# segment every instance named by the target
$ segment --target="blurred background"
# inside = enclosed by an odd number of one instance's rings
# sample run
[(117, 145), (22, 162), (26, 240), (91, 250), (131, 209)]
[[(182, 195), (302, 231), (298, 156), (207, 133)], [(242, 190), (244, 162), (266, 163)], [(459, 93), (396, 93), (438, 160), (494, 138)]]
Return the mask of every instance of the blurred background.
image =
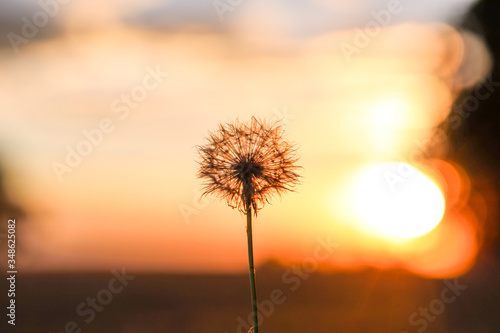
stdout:
[(249, 303), (245, 218), (221, 202), (201, 197), (201, 183), (197, 178), (196, 148), (219, 123), (257, 116), (282, 123), (289, 139), (297, 143), (304, 179), (296, 191), (273, 201), (260, 212), (254, 224), (254, 246), (262, 332), (499, 332), (499, 275), (498, 208), (500, 153), (499, 33), (500, 3), (486, 0), (400, 0), (247, 0), (111, 0), (104, 2), (73, 0), (0, 0), (0, 243), (2, 271), (7, 271), (7, 219), (16, 217), (17, 321), (15, 328), (3, 321), (6, 332), (248, 332)]

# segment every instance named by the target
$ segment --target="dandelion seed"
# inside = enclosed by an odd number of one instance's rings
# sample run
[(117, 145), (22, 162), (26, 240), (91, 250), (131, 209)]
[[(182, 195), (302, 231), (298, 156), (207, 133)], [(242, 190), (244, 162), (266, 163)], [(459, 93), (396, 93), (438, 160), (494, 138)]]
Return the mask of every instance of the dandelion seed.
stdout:
[(242, 123), (238, 121), (233, 124), (220, 125), (218, 131), (213, 132), (209, 135), (207, 144), (198, 147), (201, 159), (198, 177), (204, 180), (204, 190), (203, 195), (212, 194), (226, 201), (228, 205), (239, 210), (243, 214), (247, 213), (249, 202), (256, 216), (273, 195), (281, 195), (287, 191), (292, 191), (300, 177), (297, 171), (300, 167), (294, 164), (298, 161), (295, 147), (283, 138), (283, 128), (275, 123), (268, 124), (253, 117), (249, 123)]

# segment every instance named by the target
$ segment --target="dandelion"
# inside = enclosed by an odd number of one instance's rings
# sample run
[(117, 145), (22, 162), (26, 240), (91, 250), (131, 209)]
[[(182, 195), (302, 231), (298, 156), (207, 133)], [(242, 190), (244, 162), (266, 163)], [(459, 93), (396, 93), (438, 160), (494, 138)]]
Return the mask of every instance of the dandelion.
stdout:
[(301, 168), (295, 164), (298, 160), (295, 147), (284, 139), (284, 132), (282, 127), (276, 123), (267, 123), (252, 117), (248, 124), (237, 121), (233, 124), (220, 125), (217, 131), (210, 133), (207, 144), (197, 147), (201, 158), (198, 177), (204, 180), (204, 190), (203, 195), (211, 194), (227, 202), (230, 207), (236, 208), (247, 217), (247, 234), (251, 295), (254, 326), (253, 332), (258, 333), (257, 309), (255, 279), (255, 272), (253, 260), (252, 223), (252, 209), (256, 217), (260, 209), (275, 195), (280, 196), (287, 191), (292, 191), (298, 182), (300, 177), (297, 171)]

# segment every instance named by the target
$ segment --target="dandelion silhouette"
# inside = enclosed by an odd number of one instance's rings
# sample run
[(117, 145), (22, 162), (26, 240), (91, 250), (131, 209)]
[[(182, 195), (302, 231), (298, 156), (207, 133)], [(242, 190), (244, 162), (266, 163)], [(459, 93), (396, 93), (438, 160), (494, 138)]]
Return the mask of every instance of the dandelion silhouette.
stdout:
[(254, 326), (251, 332), (258, 333), (257, 307), (255, 281), (255, 272), (253, 260), (252, 219), (252, 209), (256, 217), (258, 212), (270, 199), (274, 195), (280, 196), (287, 191), (292, 191), (298, 182), (300, 177), (296, 171), (302, 167), (296, 165), (298, 158), (295, 147), (284, 139), (284, 132), (282, 127), (276, 123), (267, 123), (252, 116), (250, 121), (246, 123), (237, 121), (233, 124), (220, 124), (217, 131), (210, 133), (207, 144), (197, 147), (201, 158), (198, 178), (204, 180), (203, 196), (211, 194), (227, 202), (230, 207), (235, 208), (247, 216), (247, 233), (251, 295)]

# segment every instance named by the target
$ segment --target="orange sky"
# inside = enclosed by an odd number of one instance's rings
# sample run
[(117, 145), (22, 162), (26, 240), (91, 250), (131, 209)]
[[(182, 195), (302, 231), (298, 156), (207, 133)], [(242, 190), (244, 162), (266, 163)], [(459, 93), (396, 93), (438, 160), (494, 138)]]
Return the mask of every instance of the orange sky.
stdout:
[[(311, 255), (319, 237), (330, 237), (341, 245), (325, 264), (325, 268), (380, 267), (403, 267), (422, 275), (447, 276), (463, 272), (473, 261), (478, 247), (473, 213), (455, 207), (446, 182), (433, 179), (444, 194), (447, 204), (443, 222), (430, 234), (399, 244), (364, 234), (341, 201), (359, 167), (408, 158), (431, 135), (433, 127), (445, 119), (457, 94), (486, 76), (491, 62), (479, 38), (444, 24), (405, 24), (388, 27), (348, 63), (338, 44), (355, 39), (356, 30), (337, 31), (312, 38), (298, 51), (287, 53), (268, 52), (251, 41), (235, 45), (229, 36), (206, 32), (150, 32), (117, 24), (100, 31), (70, 31), (59, 38), (29, 43), (17, 57), (0, 50), (1, 140), (7, 163), (15, 172), (9, 183), (34, 213), (20, 241), (27, 243), (25, 270), (107, 269), (122, 265), (143, 270), (234, 271), (246, 267), (246, 242), (243, 216), (217, 201), (199, 202), (195, 147), (219, 122), (256, 116), (283, 120), (288, 138), (298, 143), (304, 179), (297, 191), (276, 200), (262, 211), (255, 223), (255, 250), (258, 263), (270, 257), (293, 263)], [(82, 131), (97, 129), (104, 120), (111, 129), (70, 172), (55, 172), (54, 163), (67, 164), (68, 147), (76, 150), (86, 138)], [(154, 68), (169, 74), (126, 112), (117, 110), (115, 102), (138, 89)], [(429, 176), (456, 174), (456, 168), (433, 165), (420, 169)], [(466, 184), (453, 195), (467, 195)], [(463, 174), (449, 184), (467, 182)], [(438, 147), (445, 152), (447, 142), (440, 142)], [(471, 59), (471, 47), (477, 52)]]

